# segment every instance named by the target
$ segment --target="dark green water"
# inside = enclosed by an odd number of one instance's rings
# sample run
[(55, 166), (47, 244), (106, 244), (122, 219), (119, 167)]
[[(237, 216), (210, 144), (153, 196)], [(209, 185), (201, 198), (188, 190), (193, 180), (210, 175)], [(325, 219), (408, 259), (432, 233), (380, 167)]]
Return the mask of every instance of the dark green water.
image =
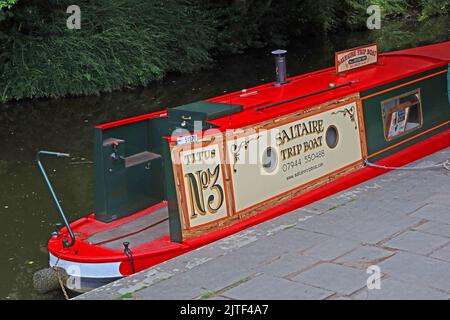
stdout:
[[(31, 280), (34, 272), (47, 266), (46, 242), (60, 219), (36, 166), (35, 153), (42, 149), (71, 153), (71, 159), (49, 159), (46, 164), (70, 221), (91, 213), (93, 206), (93, 125), (170, 107), (273, 81), (273, 59), (270, 54), (271, 48), (248, 51), (244, 55), (221, 58), (209, 70), (189, 75), (170, 75), (163, 81), (147, 87), (91, 97), (30, 101), (0, 105), (0, 265), (0, 299), (62, 299), (60, 292), (41, 296), (33, 290)], [(424, 24), (410, 23), (392, 23), (375, 32), (346, 32), (324, 39), (305, 39), (294, 41), (288, 48), (288, 69), (290, 76), (334, 65), (334, 51), (378, 41), (382, 51), (392, 50), (450, 40), (448, 16), (440, 19), (431, 20)]]

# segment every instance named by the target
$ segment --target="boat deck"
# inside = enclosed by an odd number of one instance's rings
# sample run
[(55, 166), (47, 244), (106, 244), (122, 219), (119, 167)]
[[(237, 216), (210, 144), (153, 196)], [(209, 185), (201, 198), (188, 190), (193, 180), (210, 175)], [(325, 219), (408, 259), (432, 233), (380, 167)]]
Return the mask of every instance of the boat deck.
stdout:
[(168, 212), (167, 206), (163, 207), (143, 216), (108, 229), (94, 234), (85, 239), (86, 242), (112, 250), (116, 250), (123, 249), (123, 242), (130, 242), (130, 248), (136, 247), (162, 237), (169, 233)]

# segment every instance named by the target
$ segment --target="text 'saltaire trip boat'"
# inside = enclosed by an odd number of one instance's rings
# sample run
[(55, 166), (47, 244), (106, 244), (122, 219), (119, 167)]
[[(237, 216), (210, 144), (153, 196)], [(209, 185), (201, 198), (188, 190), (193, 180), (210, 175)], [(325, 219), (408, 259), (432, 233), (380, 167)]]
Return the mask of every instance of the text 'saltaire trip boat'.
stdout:
[(376, 44), (336, 53), (336, 67), (286, 79), (284, 51), (276, 51), (277, 82), (162, 111), (97, 126), (95, 130), (95, 206), (93, 214), (72, 223), (53, 235), (48, 244), (51, 263), (81, 277), (82, 291), (149, 267), (372, 178), (387, 171), (366, 164), (373, 163), (386, 166), (401, 166), (441, 149), (450, 146), (450, 98), (449, 85), (450, 42), (389, 53), (379, 54)]

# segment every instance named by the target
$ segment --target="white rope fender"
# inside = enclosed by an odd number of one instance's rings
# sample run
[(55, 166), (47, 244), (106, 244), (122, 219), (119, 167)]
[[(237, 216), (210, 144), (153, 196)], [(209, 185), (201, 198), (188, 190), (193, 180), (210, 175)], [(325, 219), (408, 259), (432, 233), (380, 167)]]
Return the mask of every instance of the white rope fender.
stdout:
[(450, 171), (450, 159), (442, 163), (430, 166), (416, 167), (393, 167), (378, 165), (370, 162), (366, 159), (365, 158), (364, 162), (366, 166), (383, 169), (388, 170), (395, 170), (414, 171), (425, 170), (438, 169), (443, 168), (449, 171)]

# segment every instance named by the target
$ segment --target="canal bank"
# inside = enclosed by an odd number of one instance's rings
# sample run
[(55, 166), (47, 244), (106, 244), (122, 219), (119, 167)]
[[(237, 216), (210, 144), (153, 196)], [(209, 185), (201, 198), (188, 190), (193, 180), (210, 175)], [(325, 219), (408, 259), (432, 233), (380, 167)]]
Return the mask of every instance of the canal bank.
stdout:
[[(77, 297), (76, 299), (294, 299), (450, 299), (450, 172), (442, 168), (433, 170), (393, 171), (355, 187), (347, 190), (174, 259), (142, 272)], [(450, 159), (450, 147), (406, 166), (415, 168), (428, 167)], [(367, 281), (372, 274), (366, 271), (374, 265), (381, 273), (380, 289), (368, 290)]]

